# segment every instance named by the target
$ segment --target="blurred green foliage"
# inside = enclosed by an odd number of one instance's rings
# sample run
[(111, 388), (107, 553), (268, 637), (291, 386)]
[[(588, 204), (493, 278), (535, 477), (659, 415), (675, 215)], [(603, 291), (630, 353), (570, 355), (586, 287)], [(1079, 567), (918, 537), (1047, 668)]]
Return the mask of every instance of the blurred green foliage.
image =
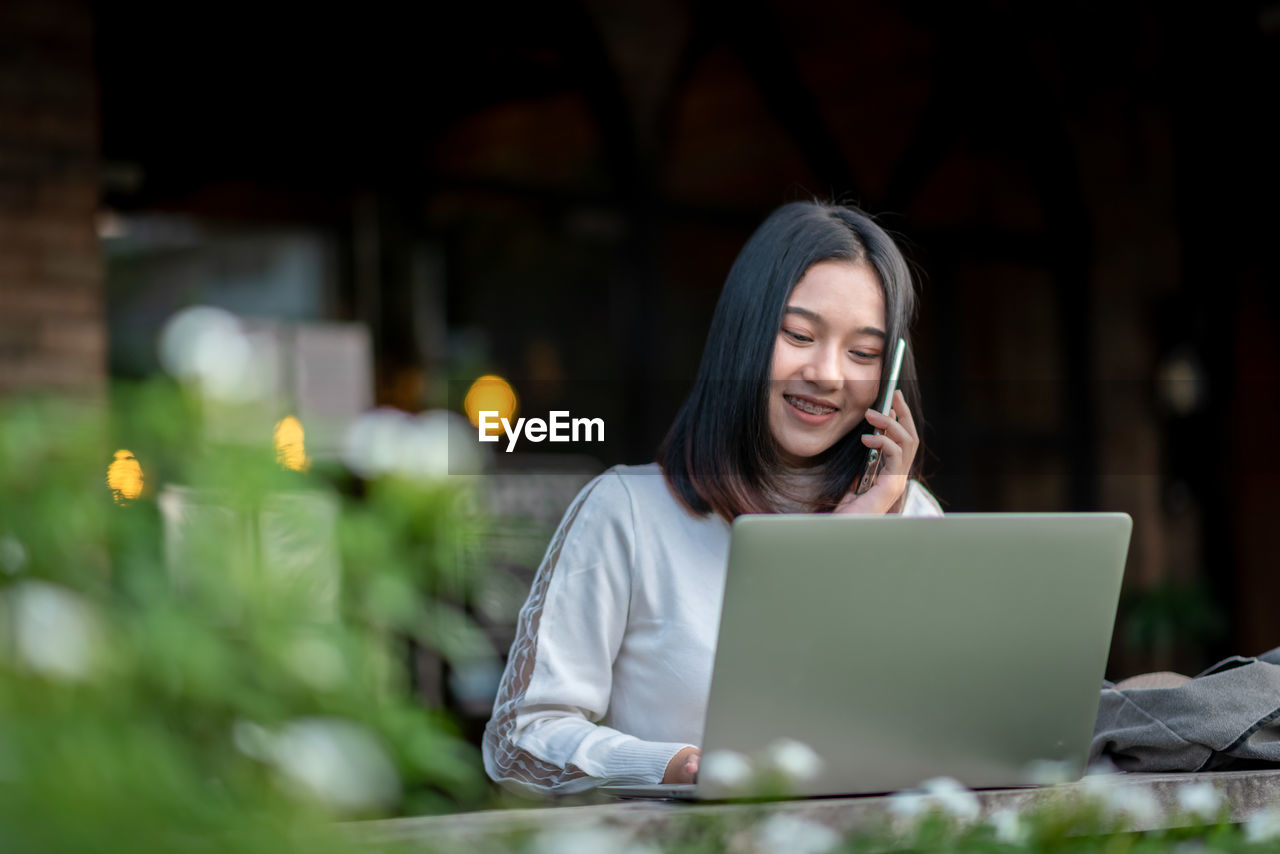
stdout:
[[(202, 439), (200, 402), (167, 381), (114, 389), (108, 406), (49, 399), (4, 403), (0, 413), (0, 850), (32, 852), (117, 850), (148, 851), (327, 851), (353, 847), (330, 826), (337, 819), (439, 812), (484, 805), (490, 795), (476, 750), (462, 740), (447, 715), (413, 702), (398, 641), (408, 635), (448, 656), (482, 654), (484, 642), (461, 610), (484, 528), (471, 496), (455, 483), (380, 479), (345, 497), (334, 486), (350, 480), (339, 468), (318, 465), (306, 474), (278, 466), (269, 436), (257, 447), (219, 445)], [(133, 452), (144, 477), (142, 493), (127, 501), (107, 486), (108, 467), (119, 448)]]
[(1211, 663), (1207, 650), (1218, 648), (1229, 635), (1230, 623), (1225, 610), (1205, 583), (1187, 584), (1165, 582), (1141, 590), (1128, 592), (1121, 598), (1117, 623), (1126, 652), (1144, 670), (1175, 670), (1195, 673)]

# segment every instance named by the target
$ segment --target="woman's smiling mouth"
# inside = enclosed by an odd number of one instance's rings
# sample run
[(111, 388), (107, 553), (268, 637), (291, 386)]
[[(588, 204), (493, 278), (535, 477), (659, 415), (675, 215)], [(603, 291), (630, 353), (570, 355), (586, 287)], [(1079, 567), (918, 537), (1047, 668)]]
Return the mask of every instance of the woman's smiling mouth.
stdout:
[(783, 393), (784, 399), (795, 412), (809, 417), (803, 419), (810, 422), (814, 419), (822, 420), (838, 411), (838, 407), (827, 404), (809, 398)]

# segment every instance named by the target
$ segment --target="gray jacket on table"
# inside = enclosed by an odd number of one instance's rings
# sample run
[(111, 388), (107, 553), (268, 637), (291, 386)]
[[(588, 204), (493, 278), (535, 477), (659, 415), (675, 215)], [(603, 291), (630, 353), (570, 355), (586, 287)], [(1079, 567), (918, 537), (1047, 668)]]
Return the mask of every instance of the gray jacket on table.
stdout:
[(1123, 771), (1158, 772), (1217, 771), (1280, 765), (1280, 646), (1255, 658), (1236, 656), (1224, 660), (1178, 686), (1162, 688), (1120, 688), (1111, 683), (1104, 683), (1091, 749), (1091, 762), (1107, 757)]

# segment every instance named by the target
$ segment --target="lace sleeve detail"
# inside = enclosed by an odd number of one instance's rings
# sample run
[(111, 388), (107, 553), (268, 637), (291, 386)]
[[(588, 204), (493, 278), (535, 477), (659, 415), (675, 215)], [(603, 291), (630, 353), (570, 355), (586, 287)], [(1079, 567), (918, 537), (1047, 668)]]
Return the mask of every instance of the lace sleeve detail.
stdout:
[(517, 714), (523, 701), (533, 674), (536, 661), (538, 634), (548, 589), (558, 566), (568, 536), (586, 500), (600, 481), (598, 479), (587, 486), (570, 508), (558, 529), (537, 572), (528, 598), (519, 615), (516, 634), (495, 701), (493, 716), (486, 726), (483, 743), (483, 751), (486, 769), (492, 779), (503, 784), (512, 784), (520, 790), (537, 793), (568, 793), (591, 788), (595, 783), (584, 771), (567, 764), (563, 767), (538, 758), (515, 744)]

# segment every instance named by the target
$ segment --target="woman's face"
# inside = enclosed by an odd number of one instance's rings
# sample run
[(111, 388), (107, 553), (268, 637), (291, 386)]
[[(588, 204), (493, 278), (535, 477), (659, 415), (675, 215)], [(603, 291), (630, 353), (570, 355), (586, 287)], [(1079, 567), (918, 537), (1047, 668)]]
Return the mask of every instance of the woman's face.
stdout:
[(867, 263), (831, 260), (814, 263), (791, 291), (774, 347), (769, 398), (769, 427), (785, 463), (795, 466), (805, 466), (862, 422), (866, 408), (874, 406), (880, 378), (886, 337), (885, 301), (879, 278)]

